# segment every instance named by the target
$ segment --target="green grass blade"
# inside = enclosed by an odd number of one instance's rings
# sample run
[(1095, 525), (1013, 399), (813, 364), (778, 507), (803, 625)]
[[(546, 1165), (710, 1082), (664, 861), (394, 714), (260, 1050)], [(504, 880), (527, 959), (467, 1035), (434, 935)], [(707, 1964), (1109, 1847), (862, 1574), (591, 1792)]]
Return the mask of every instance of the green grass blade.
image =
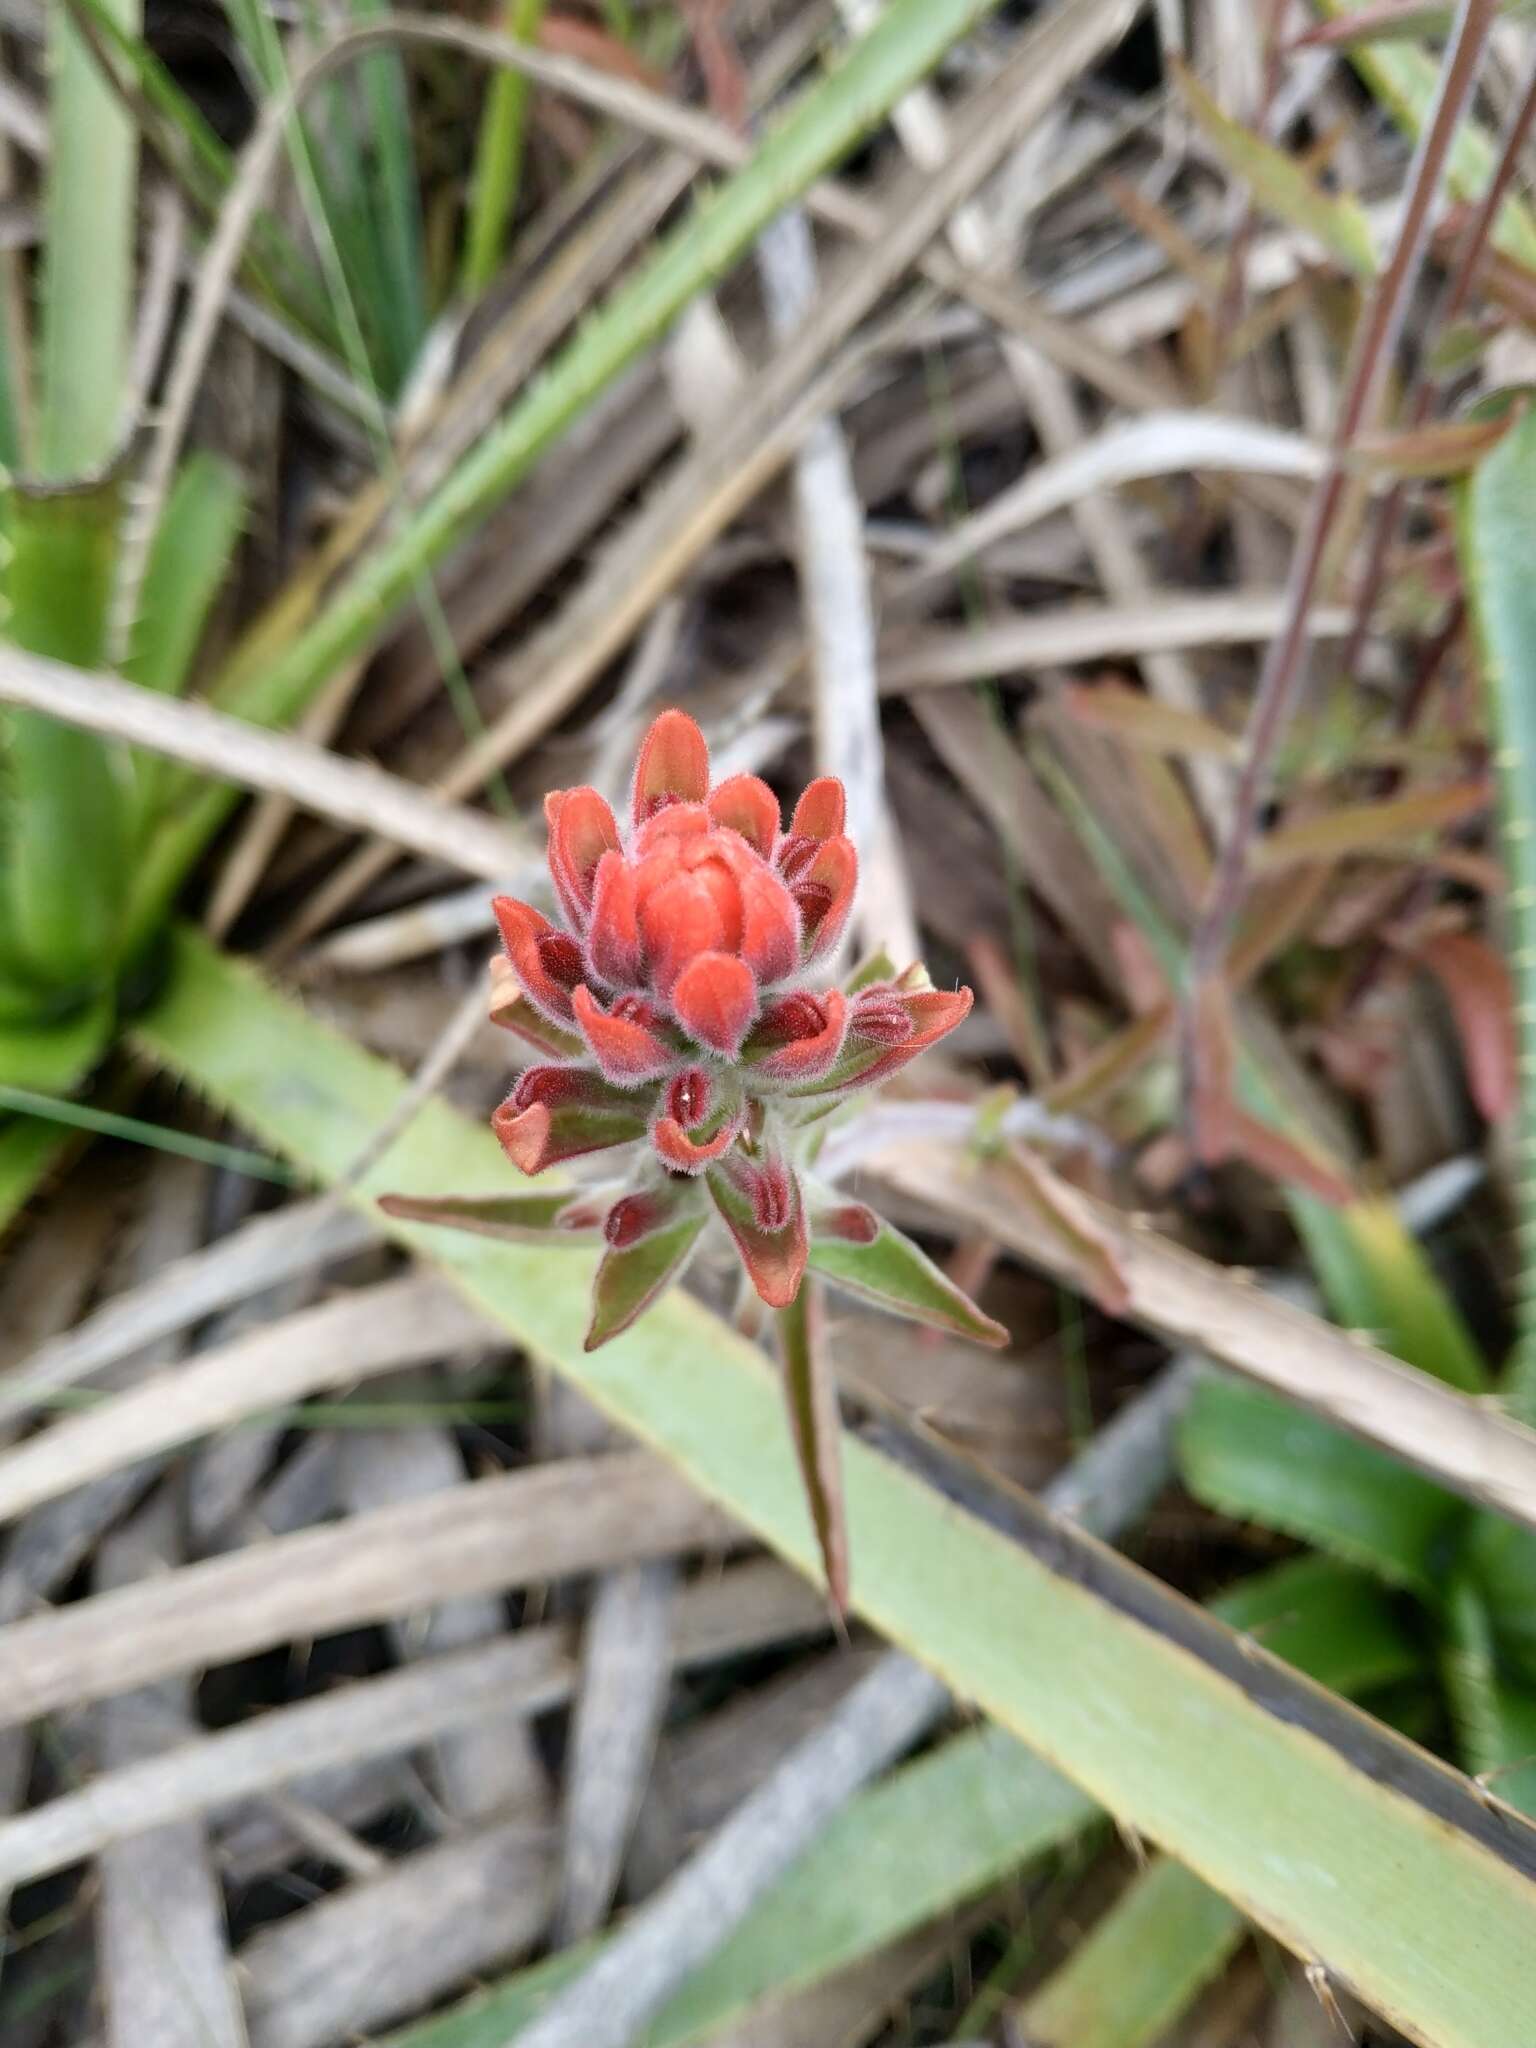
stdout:
[(1235, 1908), (1181, 1865), (1159, 1858), (1135, 1877), (1109, 1911), (1077, 1945), (1067, 1962), (1026, 2002), (1014, 2021), (1020, 2037), (1034, 2048), (1151, 2048), (1207, 1984), (1214, 1980), (1244, 1938), (1246, 1925)]
[(1477, 1512), (1469, 1516), (1463, 1556), (1467, 1572), (1486, 1603), (1501, 1657), (1521, 1681), (1536, 1690), (1536, 1534), (1489, 1513)]
[[(42, 256), (40, 466), (47, 476), (72, 479), (104, 469), (123, 435), (132, 312), (137, 158), (137, 136), (131, 119), (97, 64), (66, 6), (55, 4), (48, 9), (51, 147), (45, 187), (45, 237)], [(133, 32), (139, 25), (139, 0), (107, 0), (119, 25)]]
[(1426, 1655), (1395, 1601), (1367, 1576), (1323, 1556), (1305, 1556), (1252, 1575), (1211, 1601), (1211, 1612), (1330, 1689), (1354, 1698), (1425, 1675)]
[[(515, 211), (521, 173), (529, 80), (519, 72), (501, 68), (489, 79), (477, 142), (460, 286), (466, 298), (477, 298), (495, 277), (504, 253), (508, 227)], [(506, 0), (504, 25), (507, 35), (527, 44), (535, 40), (547, 0)]]
[(1445, 1610), (1446, 1639), (1442, 1663), (1465, 1766), (1494, 1785), (1501, 1799), (1527, 1813), (1536, 1816), (1536, 1692), (1513, 1684), (1498, 1666), (1493, 1620), (1486, 1602), (1471, 1576), (1463, 1573), (1453, 1585)]
[[(764, 1897), (726, 1945), (660, 2013), (644, 2036), (644, 2048), (682, 2048), (746, 2023), (765, 2008), (877, 1951), (1005, 1877), (1029, 1860), (1069, 1841), (1096, 1817), (1090, 1801), (996, 1730), (961, 1735), (867, 1791), (831, 1823), (814, 1848)], [(502, 2048), (591, 1958), (599, 1944), (588, 1944), (530, 1967), (454, 2009), (387, 2037), (379, 2048)]]
[[(950, 1505), (912, 1474), (854, 1439), (844, 1447), (853, 1608), (1131, 1827), (1167, 1850), (1297, 1952), (1318, 1956), (1409, 2038), (1441, 2048), (1529, 2048), (1529, 1947), (1536, 1888), (1493, 1844), (1507, 1840), (1453, 1774), (1258, 1654), (1243, 1656), (1228, 1633), (1133, 1567), (1009, 1495), (1010, 1539)], [(582, 1352), (592, 1255), (577, 1249), (565, 1256), (382, 1219), (390, 1234), (436, 1263), (472, 1300), (804, 1573), (816, 1574), (817, 1551), (774, 1375), (762, 1354), (694, 1299), (674, 1292), (609, 1347)], [(139, 1046), (319, 1178), (339, 1178), (402, 1100), (408, 1082), (189, 933), (180, 935), (167, 995), (134, 1029)], [(350, 1198), (369, 1209), (385, 1186), (422, 1196), (510, 1184), (495, 1141), (440, 1102), (429, 1102)]]
[[(341, 663), (370, 643), (419, 582), (527, 474), (541, 453), (574, 423), (623, 370), (663, 335), (686, 306), (742, 256), (773, 217), (847, 153), (997, 0), (895, 0), (875, 26), (771, 128), (748, 164), (700, 201), (686, 222), (659, 240), (649, 257), (576, 334), (423, 506), (368, 556), (288, 647), (252, 673), (236, 665), (240, 688), (221, 697), (224, 708), (259, 723), (281, 725), (296, 715)], [(153, 930), (210, 835), (217, 830), (236, 796), (226, 788), (201, 794), (164, 833), (138, 881), (135, 927)], [(1079, 0), (1074, 22), (1092, 9), (1115, 18), (1105, 0)]]
[(189, 457), (178, 473), (152, 542), (122, 674), (129, 680), (156, 691), (177, 695), (185, 686), (208, 613), (220, 589), (242, 529), (245, 507), (245, 484), (238, 470), (226, 460), (202, 451)]
[(1429, 1596), (1434, 1589), (1439, 1541), (1463, 1512), (1459, 1499), (1386, 1456), (1262, 1389), (1222, 1377), (1199, 1386), (1179, 1431), (1180, 1470), (1186, 1485), (1202, 1502), (1235, 1519), (1253, 1521), (1313, 1544), (1393, 1584)]
[[(1435, 102), (1440, 74), (1439, 59), (1420, 43), (1405, 39), (1363, 43), (1350, 47), (1348, 58), (1369, 90), (1382, 104), (1405, 134), (1415, 139)], [(1475, 201), (1485, 192), (1497, 157), (1497, 144), (1481, 121), (1463, 120), (1450, 150), (1447, 181), (1458, 200)], [(1492, 234), (1492, 244), (1527, 267), (1536, 266), (1536, 218), (1523, 200), (1511, 194), (1500, 208)], [(1320, 12), (1336, 20), (1349, 17), (1356, 0), (1319, 0)]]
[[(129, 885), (127, 762), (121, 748), (35, 712), (15, 711), (7, 721), (8, 788), (0, 882), (0, 919), (9, 949), (26, 977), (62, 994), (87, 991), (109, 975), (117, 957), (121, 911)], [(120, 512), (120, 488), (112, 481), (73, 489), (13, 485), (6, 497), (5, 636), (21, 648), (88, 668), (98, 665), (107, 613)]]
[(1528, 408), (1479, 466), (1459, 494), (1458, 532), (1462, 574), (1481, 652), (1498, 775), (1501, 836), (1508, 880), (1511, 964), (1516, 984), (1521, 1050), (1521, 1090), (1514, 1183), (1518, 1205), (1520, 1278), (1515, 1352), (1503, 1391), (1511, 1410), (1527, 1421), (1536, 1421), (1536, 575), (1536, 412)]
[[(404, 63), (398, 54), (383, 51), (361, 60), (360, 81), (368, 122), (359, 161), (362, 193), (367, 200), (384, 298), (377, 308), (382, 331), (388, 336), (387, 386), (398, 391), (413, 367), (429, 326), (419, 188)], [(360, 21), (385, 19), (388, 11), (383, 0), (354, 0), (353, 12)]]

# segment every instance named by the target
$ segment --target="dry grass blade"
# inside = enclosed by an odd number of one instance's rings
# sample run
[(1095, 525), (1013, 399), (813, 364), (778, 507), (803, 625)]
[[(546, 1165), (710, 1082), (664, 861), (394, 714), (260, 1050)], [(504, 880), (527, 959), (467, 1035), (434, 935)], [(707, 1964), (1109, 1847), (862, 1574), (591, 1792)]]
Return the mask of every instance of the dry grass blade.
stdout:
[[(713, 440), (682, 462), (595, 567), (559, 617), (518, 657), (515, 676), (500, 679), (509, 706), (437, 782), (438, 793), (454, 801), (475, 792), (563, 716), (724, 526), (782, 469), (810, 420), (834, 406), (836, 389), (812, 389), (829, 355), (915, 262), (952, 211), (1051, 107), (1062, 86), (1121, 36), (1135, 8), (1131, 0), (1097, 0), (1048, 19), (1032, 32), (967, 108), (963, 142), (937, 174), (907, 175), (892, 193), (882, 236), (844, 261), (823, 291), (812, 316), (755, 379), (748, 404)], [(315, 896), (294, 936), (308, 937), (389, 865), (389, 851), (365, 847)]]
[(36, 1434), (0, 1457), (0, 1520), (10, 1520), (45, 1501), (152, 1455), (306, 1399), (311, 1395), (497, 1340), (495, 1331), (440, 1280), (426, 1275), (387, 1281), (249, 1330), (226, 1343)]
[[(1274, 1299), (1227, 1270), (1176, 1246), (1102, 1203), (1064, 1186), (1064, 1192), (1109, 1245), (1129, 1299), (1128, 1315), (1324, 1416), (1461, 1494), (1536, 1529), (1536, 1433), (1378, 1350), (1366, 1332), (1347, 1332)], [(1027, 1261), (1072, 1283), (1076, 1269), (1072, 1246), (1038, 1213), (1015, 1198), (1006, 1169), (979, 1165), (953, 1146), (915, 1139), (868, 1162), (891, 1185), (942, 1203), (951, 1214), (989, 1232)]]
[(445, 1599), (560, 1577), (643, 1556), (661, 1556), (730, 1539), (730, 1524), (654, 1459), (637, 1453), (503, 1475), (353, 1519), (340, 1527), (291, 1535), (0, 1629), (0, 1726), (196, 1667), (221, 1663), (296, 1637), (313, 1636), (432, 1607)]
[(340, 758), (295, 737), (263, 730), (198, 703), (182, 702), (102, 674), (90, 673), (7, 646), (0, 650), (0, 701), (40, 710), (67, 723), (136, 744), (243, 786), (278, 793), (334, 822), (381, 835), (400, 846), (490, 880), (505, 878), (530, 859), (529, 843), (510, 828), (416, 788), (365, 763)]
[[(132, 1763), (11, 1819), (0, 1820), (0, 1888), (61, 1869), (135, 1833), (203, 1812), (233, 1809), (253, 1795), (346, 1764), (392, 1755), (506, 1711), (530, 1717), (571, 1699), (578, 1671), (575, 1629), (563, 1624), (531, 1628), (258, 1716), (241, 1725), (198, 1737), (165, 1754)], [(813, 1589), (776, 1564), (762, 1560), (689, 1585), (678, 1594), (672, 1648), (681, 1669), (826, 1631), (826, 1608)]]
[[(1122, 606), (1084, 605), (1027, 612), (1010, 621), (968, 629), (893, 632), (881, 658), (881, 687), (886, 694), (1123, 657), (1137, 657), (1169, 650), (1266, 643), (1283, 617), (1285, 600), (1280, 592), (1242, 591), (1182, 596), (1154, 596), (1139, 604)], [(1313, 611), (1309, 627), (1315, 639), (1341, 638), (1349, 632), (1352, 612), (1344, 605), (1324, 605)]]
[(215, 1243), (168, 1264), (134, 1290), (113, 1297), (72, 1330), (55, 1337), (0, 1379), (0, 1417), (17, 1414), (63, 1388), (100, 1372), (139, 1349), (265, 1289), (350, 1255), (376, 1239), (368, 1220), (324, 1197), (257, 1218)]

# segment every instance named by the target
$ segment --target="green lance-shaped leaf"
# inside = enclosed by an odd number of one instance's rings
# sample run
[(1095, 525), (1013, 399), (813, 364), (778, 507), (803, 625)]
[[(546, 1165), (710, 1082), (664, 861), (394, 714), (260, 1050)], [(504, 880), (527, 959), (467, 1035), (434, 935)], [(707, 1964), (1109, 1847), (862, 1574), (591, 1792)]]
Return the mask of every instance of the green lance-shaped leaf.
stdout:
[[(37, 713), (17, 710), (7, 722), (10, 786), (5, 820), (0, 925), (21, 975), (64, 993), (87, 990), (107, 977), (116, 957), (121, 907), (130, 881), (127, 762), (122, 748)], [(113, 479), (57, 489), (13, 483), (6, 495), (5, 636), (25, 650), (89, 668), (101, 657), (121, 503), (120, 485)]]
[(601, 1228), (602, 1209), (565, 1189), (501, 1195), (422, 1198), (390, 1194), (380, 1197), (379, 1207), (396, 1219), (436, 1224), (508, 1242), (531, 1243), (572, 1235), (589, 1235)]
[(1314, 1544), (1392, 1583), (1432, 1597), (1439, 1540), (1463, 1510), (1453, 1496), (1379, 1452), (1259, 1388), (1222, 1377), (1201, 1382), (1179, 1431), (1180, 1464), (1185, 1482), (1198, 1499), (1228, 1515), (1257, 1522)]
[(115, 1023), (115, 1007), (111, 991), (102, 989), (58, 1019), (0, 1022), (0, 1086), (51, 1096), (67, 1096), (87, 1078), (109, 1043)]
[(1498, 770), (1500, 825), (1508, 877), (1511, 962), (1515, 973), (1521, 1048), (1521, 1096), (1517, 1134), (1518, 1166), (1513, 1178), (1517, 1193), (1521, 1275), (1516, 1347), (1505, 1393), (1512, 1408), (1524, 1421), (1536, 1420), (1536, 575), (1536, 409), (1529, 393), (1501, 395), (1479, 412), (1524, 403), (1523, 414), (1463, 486), (1458, 497), (1458, 533), (1462, 572), (1481, 654)]
[(1332, 1689), (1353, 1699), (1424, 1674), (1426, 1652), (1404, 1617), (1403, 1605), (1369, 1576), (1322, 1554), (1309, 1554), (1254, 1574), (1211, 1601), (1211, 1611), (1269, 1651)]
[(1357, 277), (1367, 281), (1377, 272), (1377, 256), (1368, 220), (1355, 200), (1323, 189), (1294, 157), (1225, 114), (1191, 71), (1174, 59), (1173, 66), (1179, 88), (1194, 118), (1229, 168), (1248, 184), (1259, 206), (1318, 241)]
[(814, 1216), (809, 1264), (837, 1287), (907, 1319), (994, 1346), (1008, 1342), (1007, 1329), (979, 1309), (914, 1242), (862, 1204), (835, 1202), (835, 1197)]
[(608, 1242), (594, 1280), (591, 1318), (583, 1346), (589, 1353), (628, 1328), (683, 1273), (709, 1216), (702, 1190), (694, 1181), (679, 1180), (626, 1196), (612, 1206), (603, 1229)]
[(152, 542), (122, 674), (129, 680), (156, 691), (175, 694), (183, 690), (211, 606), (221, 586), (243, 525), (246, 488), (238, 470), (225, 459), (198, 451), (179, 470)]
[(840, 1418), (834, 1377), (826, 1343), (824, 1306), (820, 1287), (808, 1276), (793, 1303), (778, 1312), (777, 1321), (782, 1350), (786, 1393), (793, 1437), (832, 1600), (839, 1614), (846, 1612), (849, 1598), (849, 1551), (843, 1489)]
[(1470, 1573), (1463, 1572), (1455, 1579), (1445, 1604), (1442, 1668), (1465, 1768), (1489, 1781), (1501, 1800), (1536, 1817), (1536, 1692), (1513, 1681), (1498, 1661), (1493, 1620), (1487, 1603)]

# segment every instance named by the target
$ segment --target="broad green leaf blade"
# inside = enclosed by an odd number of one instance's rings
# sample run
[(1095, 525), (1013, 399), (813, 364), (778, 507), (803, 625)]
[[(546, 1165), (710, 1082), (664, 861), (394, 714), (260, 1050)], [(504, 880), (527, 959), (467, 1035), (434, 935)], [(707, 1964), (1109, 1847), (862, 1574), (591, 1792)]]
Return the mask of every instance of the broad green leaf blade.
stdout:
[(1248, 186), (1259, 207), (1316, 240), (1361, 281), (1371, 280), (1379, 265), (1368, 219), (1354, 198), (1325, 190), (1291, 155), (1224, 112), (1193, 73), (1175, 57), (1170, 61), (1179, 90), (1198, 124), (1229, 169)]
[[(561, 1224), (562, 1213), (572, 1207), (573, 1194), (569, 1186), (548, 1190), (501, 1195), (442, 1197), (422, 1199), (386, 1194), (379, 1199), (382, 1211), (397, 1219), (444, 1226), (507, 1242), (532, 1243), (560, 1241), (574, 1226)], [(597, 1229), (599, 1218), (594, 1215), (588, 1231)]]
[(1216, 1978), (1247, 1932), (1240, 1912), (1181, 1865), (1162, 1857), (1137, 1874), (1109, 1911), (1074, 1948), (1069, 1958), (1025, 2004), (1014, 2020), (1017, 2034), (1033, 2048), (1151, 2048), (1207, 1984)]
[(794, 1440), (831, 1596), (840, 1615), (847, 1610), (849, 1583), (849, 1557), (842, 1475), (841, 1422), (820, 1287), (807, 1275), (794, 1302), (777, 1313), (787, 1399)]
[(1516, 978), (1522, 1088), (1516, 1138), (1518, 1166), (1513, 1176), (1517, 1197), (1521, 1272), (1516, 1345), (1503, 1394), (1514, 1414), (1536, 1422), (1536, 575), (1536, 409), (1524, 393), (1525, 412), (1461, 490), (1458, 501), (1458, 533), (1462, 575), (1480, 649), (1498, 772), (1502, 850), (1510, 885), (1507, 896), (1511, 966)]
[(648, 1310), (683, 1273), (695, 1249), (708, 1215), (700, 1201), (690, 1199), (673, 1216), (629, 1245), (606, 1245), (593, 1282), (592, 1313), (583, 1348), (590, 1351), (618, 1336)]
[(1435, 1585), (1437, 1545), (1463, 1508), (1456, 1498), (1387, 1457), (1262, 1389), (1220, 1376), (1199, 1385), (1180, 1428), (1180, 1466), (1185, 1482), (1198, 1499), (1232, 1517), (1254, 1521), (1313, 1544), (1391, 1583), (1431, 1597)]
[(838, 1288), (903, 1318), (996, 1346), (1008, 1342), (1008, 1330), (980, 1310), (917, 1245), (885, 1220), (876, 1218), (877, 1234), (866, 1243), (813, 1228), (809, 1266)]
[(0, 1087), (22, 1089), (50, 1096), (66, 1096), (87, 1078), (110, 1042), (115, 1020), (115, 1008), (111, 991), (103, 990), (65, 1017), (53, 1022), (20, 1023), (0, 1021)]
[(20, 1116), (0, 1120), (0, 1234), (4, 1233), (78, 1141), (74, 1131), (36, 1118)]
[[(1536, 1883), (1506, 1858), (1509, 1822), (1496, 1825), (1454, 1774), (1231, 1636), (1142, 1572), (1009, 1494), (1010, 1538), (952, 1506), (891, 1460), (852, 1439), (844, 1447), (854, 1610), (1146, 1838), (1167, 1850), (1299, 1953), (1317, 1956), (1410, 2039), (1439, 2048), (1529, 2048), (1529, 1961)], [(600, 1353), (581, 1350), (592, 1261), (396, 1222), (391, 1234), (438, 1265), (478, 1305), (802, 1571), (814, 1571), (817, 1549), (774, 1375), (759, 1351), (680, 1289)], [(167, 993), (133, 1032), (139, 1046), (318, 1176), (339, 1178), (403, 1097), (407, 1081), (189, 934), (180, 934)], [(495, 1173), (494, 1141), (437, 1100), (424, 1105), (384, 1161), (348, 1197), (369, 1210), (384, 1184), (431, 1196)]]
[[(45, 185), (45, 232), (42, 255), (39, 462), (42, 473), (57, 480), (83, 477), (103, 471), (124, 439), (129, 425), (124, 415), (131, 346), (138, 143), (133, 121), (92, 55), (67, 6), (58, 3), (47, 10), (50, 81), (50, 150)], [(136, 34), (140, 20), (140, 0), (103, 0), (117, 25)]]
[(1353, 1698), (1424, 1675), (1427, 1656), (1396, 1603), (1370, 1578), (1325, 1556), (1311, 1554), (1254, 1574), (1210, 1602), (1212, 1613), (1332, 1690)]
[(160, 692), (179, 693), (185, 686), (208, 613), (222, 583), (241, 532), (245, 506), (245, 484), (234, 464), (204, 451), (190, 456), (178, 473), (150, 549), (127, 655), (120, 671), (130, 681)]
[[(754, 2015), (870, 1955), (1000, 1881), (1032, 1859), (1067, 1843), (1096, 1818), (1092, 1805), (1071, 1786), (995, 1729), (956, 1737), (862, 1794), (827, 1826), (814, 1847), (768, 1892), (717, 1955), (671, 2000), (644, 2035), (644, 2048), (686, 2048), (748, 2023)], [(389, 2036), (379, 2048), (503, 2048), (592, 1958), (602, 1944), (590, 1943), (538, 1963), (451, 2010)]]
[[(0, 923), (26, 977), (65, 992), (84, 992), (110, 975), (118, 955), (121, 910), (130, 884), (127, 765), (122, 748), (35, 712), (15, 710), (6, 723), (10, 778), (4, 815)], [(6, 494), (5, 635), (18, 647), (87, 668), (97, 666), (106, 619), (121, 502), (119, 483), (112, 481), (56, 489), (13, 483)]]
[[(376, 547), (274, 659), (251, 665), (236, 654), (230, 667), (237, 686), (217, 694), (222, 707), (258, 723), (279, 725), (292, 719), (348, 657), (364, 648), (437, 562), (464, 539), (629, 365), (664, 335), (684, 308), (746, 252), (770, 220), (857, 145), (895, 104), (996, 4), (996, 0), (894, 0), (874, 26), (767, 129), (749, 162), (705, 197), (585, 322), (426, 502)], [(220, 786), (203, 792), (163, 834), (138, 879), (134, 929), (150, 931), (160, 923), (183, 878), (236, 799), (234, 791)], [(1117, 0), (1078, 0), (1073, 8), (1026, 32), (1053, 49), (1063, 36), (1082, 37), (1082, 51), (1112, 46), (1135, 12)], [(254, 11), (240, 0), (241, 19)]]
[(1346, 1328), (1366, 1330), (1374, 1341), (1400, 1359), (1466, 1393), (1484, 1393), (1489, 1387), (1489, 1374), (1461, 1316), (1436, 1277), (1423, 1249), (1406, 1230), (1398, 1211), (1389, 1201), (1365, 1197), (1340, 1210), (1305, 1195), (1292, 1193), (1287, 1202), (1334, 1320)]

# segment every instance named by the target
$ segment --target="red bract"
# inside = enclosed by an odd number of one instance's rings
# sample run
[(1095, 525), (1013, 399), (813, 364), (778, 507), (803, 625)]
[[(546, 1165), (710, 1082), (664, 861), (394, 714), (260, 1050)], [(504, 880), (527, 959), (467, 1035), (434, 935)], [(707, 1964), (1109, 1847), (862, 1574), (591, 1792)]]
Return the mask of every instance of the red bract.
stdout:
[[(639, 748), (627, 829), (593, 788), (553, 792), (546, 800), (550, 868), (563, 925), (506, 896), (494, 905), (507, 956), (494, 992), (492, 1016), (537, 1047), (545, 1062), (528, 1069), (492, 1121), (509, 1156), (528, 1174), (587, 1152), (644, 1141), (650, 1162), (606, 1214), (610, 1250), (627, 1252), (665, 1227), (681, 1261), (691, 1246), (687, 1220), (714, 1207), (725, 1220), (760, 1295), (774, 1307), (794, 1301), (808, 1259), (808, 1208), (795, 1156), (796, 1129), (821, 1117), (836, 1097), (883, 1077), (950, 1030), (970, 1009), (970, 991), (936, 991), (920, 966), (855, 990), (817, 983), (816, 967), (834, 952), (849, 919), (858, 872), (839, 781), (821, 777), (804, 791), (785, 830), (775, 794), (758, 776), (736, 774), (711, 789), (706, 744), (695, 722), (675, 709), (656, 719)], [(625, 1326), (614, 1307), (602, 1328)]]

